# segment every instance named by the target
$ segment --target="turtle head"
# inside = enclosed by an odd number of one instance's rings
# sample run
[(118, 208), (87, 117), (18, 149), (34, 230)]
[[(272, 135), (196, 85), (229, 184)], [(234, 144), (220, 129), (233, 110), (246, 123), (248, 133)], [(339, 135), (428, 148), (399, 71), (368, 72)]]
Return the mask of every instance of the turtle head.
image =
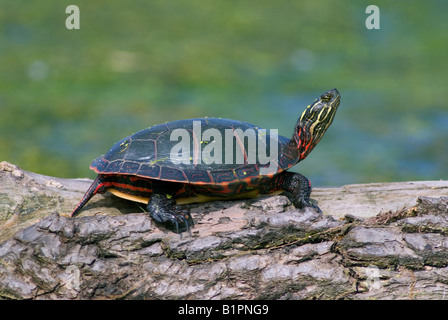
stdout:
[(299, 156), (299, 161), (304, 159), (312, 150), (320, 140), (332, 122), (340, 102), (340, 95), (337, 89), (333, 89), (324, 93), (310, 105), (306, 109), (302, 114), (296, 125), (292, 141), (294, 141), (297, 145)]

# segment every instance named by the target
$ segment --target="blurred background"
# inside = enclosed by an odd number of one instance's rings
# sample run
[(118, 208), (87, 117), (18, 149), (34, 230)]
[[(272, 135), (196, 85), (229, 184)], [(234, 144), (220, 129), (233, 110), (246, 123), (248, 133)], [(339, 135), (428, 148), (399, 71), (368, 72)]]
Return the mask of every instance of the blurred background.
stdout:
[[(186, 1), (182, 0), (109, 1), (0, 0), (0, 158), (18, 165), (25, 170), (67, 178), (96, 177), (89, 169), (91, 161), (108, 150), (116, 141), (149, 126), (167, 121), (205, 116), (237, 119), (269, 129), (278, 129), (280, 134), (290, 137), (295, 123), (305, 107), (327, 89), (338, 88), (342, 96), (340, 107), (332, 125), (314, 151), (293, 170), (305, 174), (315, 186), (339, 186), (344, 184), (418, 180), (448, 179), (448, 59), (448, 2), (443, 0), (413, 1), (375, 1), (380, 10), (380, 30), (368, 30), (364, 24), (368, 16), (365, 11), (372, 1), (327, 0), (275, 1), (223, 0)], [(65, 25), (68, 15), (64, 10), (73, 3), (80, 8), (80, 30), (68, 30)]]

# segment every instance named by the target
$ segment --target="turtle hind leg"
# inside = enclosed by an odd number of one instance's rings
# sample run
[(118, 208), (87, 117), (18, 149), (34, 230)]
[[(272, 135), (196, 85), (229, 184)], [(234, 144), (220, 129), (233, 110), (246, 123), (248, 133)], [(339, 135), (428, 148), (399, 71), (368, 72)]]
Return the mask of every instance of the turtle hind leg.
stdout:
[(279, 175), (277, 182), (279, 188), (291, 193), (293, 196), (293, 203), (297, 208), (302, 209), (306, 207), (310, 207), (314, 208), (317, 212), (322, 213), (322, 212), (318, 206), (311, 203), (310, 196), (312, 190), (310, 181), (304, 176), (298, 173), (289, 172), (285, 171)]
[(161, 225), (177, 233), (181, 233), (186, 231), (190, 232), (190, 228), (194, 226), (194, 223), (189, 211), (176, 204), (176, 201), (165, 194), (161, 193), (154, 193), (151, 197), (147, 206), (147, 209), (150, 215), (155, 221), (156, 223)]

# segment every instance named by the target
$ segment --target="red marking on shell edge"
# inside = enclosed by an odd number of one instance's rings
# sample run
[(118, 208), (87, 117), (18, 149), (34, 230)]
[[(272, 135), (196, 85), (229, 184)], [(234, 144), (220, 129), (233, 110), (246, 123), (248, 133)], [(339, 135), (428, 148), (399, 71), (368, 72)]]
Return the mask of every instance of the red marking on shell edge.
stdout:
[(210, 180), (212, 183), (216, 183), (216, 182), (210, 172), (211, 171), (207, 171), (208, 177), (209, 175)]
[(179, 182), (188, 183), (189, 181), (185, 174), (182, 170), (177, 169), (168, 167), (161, 167), (160, 181), (161, 180), (174, 181)]

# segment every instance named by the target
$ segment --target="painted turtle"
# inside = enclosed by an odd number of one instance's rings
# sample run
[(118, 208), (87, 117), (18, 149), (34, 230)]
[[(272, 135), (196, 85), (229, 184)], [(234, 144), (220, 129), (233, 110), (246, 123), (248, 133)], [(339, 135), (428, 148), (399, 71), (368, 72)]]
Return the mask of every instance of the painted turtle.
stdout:
[[(76, 215), (93, 195), (109, 191), (117, 196), (146, 204), (150, 216), (158, 223), (177, 233), (187, 231), (194, 223), (188, 210), (181, 207), (182, 204), (223, 199), (249, 198), (264, 194), (286, 191), (292, 193), (294, 205), (298, 208), (311, 207), (321, 210), (310, 202), (311, 185), (308, 179), (301, 174), (286, 171), (307, 156), (320, 140), (332, 122), (340, 101), (340, 95), (336, 88), (326, 92), (307, 107), (297, 122), (291, 139), (267, 131), (250, 124), (234, 120), (211, 118), (180, 120), (154, 126), (138, 132), (117, 142), (106, 154), (95, 159), (90, 166), (98, 175), (72, 214)], [(268, 153), (271, 161), (266, 161)]]

